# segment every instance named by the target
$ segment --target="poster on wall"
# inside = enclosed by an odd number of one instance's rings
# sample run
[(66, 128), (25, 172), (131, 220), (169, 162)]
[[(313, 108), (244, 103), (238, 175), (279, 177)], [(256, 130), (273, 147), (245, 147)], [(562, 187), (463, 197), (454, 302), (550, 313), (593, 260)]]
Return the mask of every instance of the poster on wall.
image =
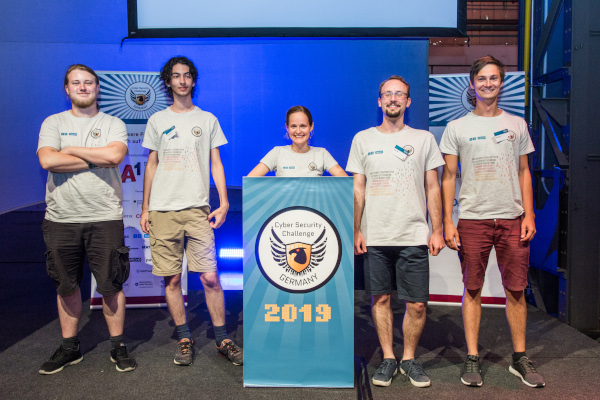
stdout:
[(281, 177), (245, 178), (243, 182), (244, 283), (244, 386), (309, 387), (354, 387), (354, 266), (353, 243), (353, 179), (337, 177), (285, 178)]
[[(168, 95), (157, 72), (127, 72), (97, 71), (100, 81), (100, 97), (98, 102), (101, 112), (120, 118), (126, 123), (128, 139), (128, 153), (119, 168), (122, 175), (123, 201), (123, 218), (125, 229), (125, 245), (130, 248), (130, 275), (123, 287), (127, 300), (127, 307), (147, 307), (166, 306), (164, 295), (164, 278), (152, 275), (152, 263), (149, 234), (144, 233), (141, 229), (139, 221), (142, 208), (144, 172), (148, 156), (148, 150), (142, 147), (143, 138), (147, 121), (150, 116), (172, 104), (172, 100)], [(91, 300), (91, 309), (102, 308), (102, 297), (96, 291), (96, 283), (92, 275)], [(182, 278), (182, 288), (185, 300), (187, 303), (187, 273), (184, 267)]]
[[(469, 73), (465, 74), (442, 74), (429, 76), (429, 129), (436, 138), (438, 145), (448, 122), (459, 118), (474, 110), (475, 106), (475, 92), (470, 86)], [(435, 257), (430, 257), (430, 303), (460, 304), (462, 300), (463, 287), (461, 268), (457, 252), (446, 247)], [(514, 115), (524, 118), (525, 110), (525, 76), (522, 72), (507, 72), (498, 99), (499, 108)], [(503, 307), (505, 303), (505, 296), (497, 264), (495, 250), (491, 250), (484, 285), (482, 289), (482, 304), (490, 307), (497, 306)], [(460, 171), (457, 175), (457, 181), (453, 211), (453, 221), (456, 226), (460, 215), (458, 196), (461, 184)], [(439, 174), (441, 180), (441, 168)]]

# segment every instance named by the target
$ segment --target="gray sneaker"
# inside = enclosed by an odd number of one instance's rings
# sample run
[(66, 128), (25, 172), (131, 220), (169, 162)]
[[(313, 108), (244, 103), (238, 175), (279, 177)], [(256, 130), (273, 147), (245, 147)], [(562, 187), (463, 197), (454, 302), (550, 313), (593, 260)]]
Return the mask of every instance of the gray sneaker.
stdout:
[(432, 384), (429, 378), (426, 374), (422, 366), (413, 359), (409, 359), (411, 360), (401, 361), (399, 365), (399, 369), (402, 374), (408, 377), (413, 385), (417, 387), (428, 387)]
[(390, 385), (393, 377), (397, 374), (397, 363), (395, 359), (383, 359), (372, 378), (372, 383), (377, 386), (386, 386), (386, 387)]
[(480, 363), (479, 356), (468, 355), (464, 365), (463, 372), (461, 377), (461, 381), (464, 385), (478, 387), (482, 386), (483, 382), (481, 374), (481, 368)]
[(238, 346), (230, 339), (226, 339), (221, 342), (221, 346), (216, 346), (218, 351), (219, 355), (227, 359), (234, 365), (243, 365), (243, 350)]
[(184, 338), (179, 341), (177, 346), (177, 350), (175, 354), (174, 363), (177, 365), (188, 366), (193, 363), (194, 353), (194, 346), (193, 348), (194, 343), (192, 339), (188, 338)]
[(509, 371), (521, 379), (523, 383), (531, 387), (544, 387), (545, 383), (544, 379), (536, 370), (531, 360), (526, 356), (522, 356), (517, 362), (513, 362), (509, 367)]

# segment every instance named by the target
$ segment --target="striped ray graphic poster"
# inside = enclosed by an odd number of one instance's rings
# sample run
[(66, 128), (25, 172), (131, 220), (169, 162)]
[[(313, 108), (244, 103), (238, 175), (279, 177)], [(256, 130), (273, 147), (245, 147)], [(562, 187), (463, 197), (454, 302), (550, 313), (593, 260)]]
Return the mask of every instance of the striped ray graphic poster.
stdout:
[[(475, 99), (474, 91), (470, 87), (469, 74), (429, 75), (429, 126), (446, 126), (448, 122), (463, 116), (474, 109)], [(525, 94), (525, 79), (524, 72), (507, 72), (498, 99), (499, 108), (517, 116), (524, 117), (525, 108), (524, 104)]]
[[(469, 74), (450, 74), (446, 75), (429, 75), (429, 130), (435, 135), (438, 145), (447, 123), (462, 117), (475, 108), (475, 93), (470, 87)], [(446, 247), (435, 257), (430, 257), (430, 304), (461, 304), (464, 287), (462, 280), (461, 267), (457, 252)], [(509, 113), (523, 118), (525, 111), (525, 77), (524, 72), (507, 72), (498, 99), (499, 108)], [(491, 250), (490, 256), (482, 290), (482, 305), (489, 307), (505, 307), (505, 296), (502, 286), (502, 282), (497, 263), (495, 249)], [(460, 212), (458, 201), (458, 197), (462, 181), (460, 172), (457, 177), (454, 203), (452, 216), (455, 227), (458, 223)]]
[[(149, 234), (142, 232), (139, 221), (142, 209), (144, 172), (149, 150), (141, 147), (148, 118), (156, 112), (166, 108), (172, 103), (157, 72), (129, 72), (97, 71), (100, 83), (100, 95), (98, 103), (102, 112), (119, 118), (126, 123), (128, 138), (128, 153), (119, 168), (122, 176), (123, 202), (123, 218), (125, 229), (125, 245), (129, 247), (130, 273), (129, 278), (123, 287), (127, 300), (127, 307), (140, 307), (165, 306), (164, 291), (164, 278), (152, 275), (152, 261)], [(92, 275), (91, 309), (98, 309), (102, 307), (102, 298), (96, 291), (96, 283)], [(182, 276), (182, 288), (187, 301), (187, 275), (185, 267)]]
[(244, 386), (313, 387), (354, 387), (354, 277), (353, 232), (353, 179), (333, 177), (297, 178), (267, 177), (243, 177), (244, 290), (243, 297), (244, 333)]

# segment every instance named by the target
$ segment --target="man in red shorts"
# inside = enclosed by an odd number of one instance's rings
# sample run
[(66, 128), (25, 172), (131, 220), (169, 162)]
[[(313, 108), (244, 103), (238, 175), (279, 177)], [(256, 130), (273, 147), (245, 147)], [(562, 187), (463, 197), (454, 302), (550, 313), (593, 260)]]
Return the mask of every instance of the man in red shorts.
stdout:
[[(506, 296), (506, 313), (511, 333), (514, 351), (509, 371), (520, 378), (527, 385), (533, 387), (545, 387), (544, 380), (525, 353), (527, 306), (523, 292), (527, 285), (527, 274), (529, 262), (529, 244), (536, 232), (534, 219), (532, 181), (528, 165), (528, 154), (534, 151), (525, 121), (498, 108), (498, 95), (505, 76), (504, 65), (494, 57), (486, 56), (475, 61), (470, 72), (470, 85), (476, 95), (476, 107), (471, 113), (448, 124), (440, 143), (440, 147), (446, 161), (442, 179), (445, 241), (448, 247), (459, 251), (465, 289), (462, 304), (464, 326), (468, 352), (461, 381), (468, 386), (481, 386), (483, 383), (478, 352), (478, 341), (481, 316), (481, 291), (491, 248), (495, 247), (499, 267)], [(459, 157), (461, 162), (462, 184), (459, 195), (460, 219), (456, 228), (453, 223), (452, 214)]]

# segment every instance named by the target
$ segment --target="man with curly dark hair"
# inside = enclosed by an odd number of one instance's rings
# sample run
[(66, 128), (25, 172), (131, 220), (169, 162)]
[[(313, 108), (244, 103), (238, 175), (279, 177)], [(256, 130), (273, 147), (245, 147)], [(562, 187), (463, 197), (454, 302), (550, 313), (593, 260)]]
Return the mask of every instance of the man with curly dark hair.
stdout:
[[(142, 230), (150, 235), (153, 269), (153, 274), (164, 277), (166, 300), (177, 330), (178, 342), (174, 363), (178, 365), (191, 365), (194, 357), (194, 343), (187, 324), (184, 301), (181, 289), (181, 278), (184, 248), (190, 272), (198, 272), (205, 292), (206, 301), (213, 325), (218, 353), (236, 365), (243, 365), (243, 351), (227, 335), (225, 328), (225, 311), (223, 290), (220, 284), (217, 268), (213, 229), (217, 229), (224, 223), (229, 206), (224, 171), (218, 147), (227, 143), (218, 121), (214, 115), (195, 106), (192, 101), (198, 73), (193, 63), (185, 57), (172, 57), (162, 69), (161, 77), (174, 101), (173, 105), (152, 115), (148, 121), (142, 146), (150, 150), (145, 172), (142, 213), (140, 221)], [(220, 207), (211, 212), (208, 200), (210, 178), (211, 174), (219, 194)]]

